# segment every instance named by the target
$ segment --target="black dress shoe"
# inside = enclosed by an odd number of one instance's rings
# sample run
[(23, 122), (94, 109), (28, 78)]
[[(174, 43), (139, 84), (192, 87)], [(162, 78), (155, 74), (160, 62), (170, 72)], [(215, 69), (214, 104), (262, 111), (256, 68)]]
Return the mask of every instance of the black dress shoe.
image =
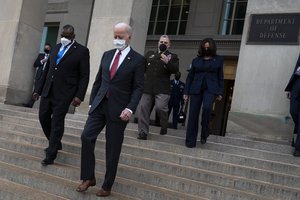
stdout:
[(296, 150), (296, 148), (293, 154), (293, 156), (298, 157), (300, 157), (300, 150)]
[(141, 132), (140, 134), (139, 132), (137, 139), (143, 140), (147, 140), (147, 134), (143, 132)]
[(41, 164), (44, 166), (50, 165), (54, 163), (54, 161), (52, 159), (46, 158), (43, 160), (42, 160)]
[(160, 135), (166, 135), (167, 133), (167, 129), (161, 129), (160, 131)]
[(201, 142), (200, 140), (201, 144), (205, 144), (207, 141), (207, 139), (205, 138), (201, 138)]

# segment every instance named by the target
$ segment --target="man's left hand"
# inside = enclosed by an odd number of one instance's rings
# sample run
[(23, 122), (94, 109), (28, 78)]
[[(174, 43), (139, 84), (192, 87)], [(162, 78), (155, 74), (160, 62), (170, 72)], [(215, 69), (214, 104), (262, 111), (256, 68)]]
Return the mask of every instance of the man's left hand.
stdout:
[(76, 107), (77, 107), (81, 104), (81, 100), (77, 97), (74, 97), (73, 102), (72, 100), (72, 105)]
[(121, 114), (120, 117), (123, 121), (128, 121), (130, 118), (132, 114), (128, 109), (124, 109)]

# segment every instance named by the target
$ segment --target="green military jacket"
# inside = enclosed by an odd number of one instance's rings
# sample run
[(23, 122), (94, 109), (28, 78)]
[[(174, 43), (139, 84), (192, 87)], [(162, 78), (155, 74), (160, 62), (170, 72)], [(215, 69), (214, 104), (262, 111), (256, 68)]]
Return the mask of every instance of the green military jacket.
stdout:
[(170, 94), (170, 78), (171, 74), (173, 74), (179, 71), (179, 60), (177, 55), (172, 53), (167, 50), (164, 54), (169, 57), (170, 61), (166, 65), (160, 58), (161, 53), (156, 52), (154, 51), (150, 51), (146, 53), (145, 57), (147, 61), (147, 64), (145, 69), (144, 80), (144, 93), (151, 94)]

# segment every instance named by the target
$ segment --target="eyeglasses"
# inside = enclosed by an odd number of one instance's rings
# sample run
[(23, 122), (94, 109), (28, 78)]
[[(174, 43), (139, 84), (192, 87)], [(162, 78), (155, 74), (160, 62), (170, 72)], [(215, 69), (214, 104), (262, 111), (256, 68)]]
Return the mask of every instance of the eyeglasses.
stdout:
[(170, 43), (166, 41), (159, 41), (160, 44), (166, 44), (166, 45)]

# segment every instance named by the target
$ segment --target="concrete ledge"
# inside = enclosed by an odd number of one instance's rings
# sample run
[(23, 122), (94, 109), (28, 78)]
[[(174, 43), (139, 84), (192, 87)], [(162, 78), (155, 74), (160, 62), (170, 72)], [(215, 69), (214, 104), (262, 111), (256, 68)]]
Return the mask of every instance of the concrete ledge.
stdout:
[(285, 143), (289, 143), (293, 136), (293, 129), (294, 125), (292, 120), (290, 116), (277, 116), (261, 115), (251, 114), (238, 112), (234, 112), (230, 111), (228, 118), (226, 134), (230, 133), (231, 134), (236, 134), (240, 136), (238, 137), (253, 138), (260, 139), (273, 140)]

